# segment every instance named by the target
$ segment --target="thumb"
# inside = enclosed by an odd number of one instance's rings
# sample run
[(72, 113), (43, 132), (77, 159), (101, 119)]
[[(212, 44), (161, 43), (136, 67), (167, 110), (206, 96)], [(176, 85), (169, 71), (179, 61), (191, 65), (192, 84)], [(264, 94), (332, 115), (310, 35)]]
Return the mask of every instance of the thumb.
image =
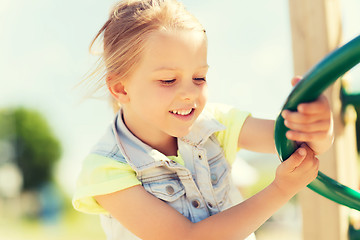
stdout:
[(307, 154), (307, 152), (305, 148), (303, 147), (301, 147), (297, 149), (284, 163), (289, 170), (290, 172), (295, 170), (298, 166), (299, 167), (305, 158)]
[(294, 86), (299, 82), (301, 81), (302, 77), (300, 76), (294, 76), (296, 77), (292, 78), (291, 82), (292, 86)]

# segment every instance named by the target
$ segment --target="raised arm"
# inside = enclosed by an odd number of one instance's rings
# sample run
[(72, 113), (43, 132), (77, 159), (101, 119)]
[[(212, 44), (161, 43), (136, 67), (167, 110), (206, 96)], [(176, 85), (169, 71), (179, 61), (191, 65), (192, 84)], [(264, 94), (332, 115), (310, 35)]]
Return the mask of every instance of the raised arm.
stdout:
[(122, 224), (133, 233), (143, 239), (154, 239), (158, 240), (165, 239), (217, 239), (242, 239), (248, 236), (258, 228), (273, 214), (301, 189), (313, 180), (317, 176), (318, 162), (312, 151), (308, 147), (304, 146), (296, 151), (289, 159), (278, 167), (275, 179), (269, 186), (257, 194), (243, 202), (229, 209), (208, 218), (197, 223), (193, 223), (165, 203), (150, 194), (141, 186), (136, 186), (117, 192), (105, 195), (97, 196), (94, 199)]
[(276, 153), (274, 138), (274, 120), (268, 120), (256, 118), (250, 116), (246, 120), (239, 135), (238, 143), (238, 147), (241, 148), (256, 152), (267, 153)]
[[(301, 143), (306, 143), (317, 154), (321, 154), (328, 150), (334, 140), (333, 119), (329, 103), (327, 99), (323, 94), (319, 98), (312, 102), (299, 104), (297, 110), (292, 112), (288, 110), (285, 110), (281, 113), (285, 124), (289, 129), (285, 136), (289, 139)], [(272, 120), (256, 119), (258, 118), (249, 117), (245, 122), (239, 135), (238, 143), (238, 147), (252, 151), (268, 153), (275, 153), (274, 132), (274, 121)], [(292, 78), (292, 84), (294, 85), (302, 79), (299, 77)]]

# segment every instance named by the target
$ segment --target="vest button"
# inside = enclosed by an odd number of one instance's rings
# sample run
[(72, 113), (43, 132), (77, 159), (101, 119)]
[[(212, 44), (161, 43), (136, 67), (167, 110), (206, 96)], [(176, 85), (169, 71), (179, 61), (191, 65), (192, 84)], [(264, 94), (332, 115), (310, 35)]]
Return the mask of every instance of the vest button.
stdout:
[(200, 206), (200, 202), (198, 200), (194, 200), (193, 202), (192, 200), (192, 206), (195, 208), (199, 208)]
[(173, 187), (169, 185), (167, 186), (166, 187), (166, 192), (171, 195), (174, 194), (175, 191)]
[(216, 174), (211, 174), (211, 180), (212, 184), (215, 184), (216, 183), (218, 179)]

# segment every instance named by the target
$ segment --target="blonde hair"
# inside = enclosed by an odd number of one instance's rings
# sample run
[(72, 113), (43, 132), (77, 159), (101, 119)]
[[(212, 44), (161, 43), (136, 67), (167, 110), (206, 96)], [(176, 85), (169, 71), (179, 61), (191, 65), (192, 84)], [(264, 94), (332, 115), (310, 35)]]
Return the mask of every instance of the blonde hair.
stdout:
[[(94, 44), (102, 38), (103, 50), (97, 67), (90, 76), (91, 79), (96, 78), (98, 82), (96, 91), (107, 84), (108, 87), (114, 86), (119, 80), (128, 77), (134, 70), (140, 61), (141, 55), (148, 37), (152, 32), (160, 30), (193, 30), (206, 32), (197, 19), (186, 10), (183, 5), (175, 0), (128, 0), (126, 1), (121, 1), (114, 6), (110, 13), (109, 18), (97, 34), (91, 43), (89, 49), (91, 53)], [(119, 105), (113, 97), (113, 103), (114, 111), (118, 111)], [(116, 76), (116, 78), (108, 78), (109, 74)]]

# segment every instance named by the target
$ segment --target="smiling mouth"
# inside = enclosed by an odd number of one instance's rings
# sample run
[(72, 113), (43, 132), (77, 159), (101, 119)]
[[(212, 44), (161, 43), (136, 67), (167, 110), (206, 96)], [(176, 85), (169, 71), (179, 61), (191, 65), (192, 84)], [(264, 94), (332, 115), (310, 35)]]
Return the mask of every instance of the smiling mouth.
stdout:
[(190, 108), (192, 109), (184, 110), (173, 110), (169, 111), (170, 113), (178, 115), (185, 116), (190, 115), (194, 110), (194, 108)]

